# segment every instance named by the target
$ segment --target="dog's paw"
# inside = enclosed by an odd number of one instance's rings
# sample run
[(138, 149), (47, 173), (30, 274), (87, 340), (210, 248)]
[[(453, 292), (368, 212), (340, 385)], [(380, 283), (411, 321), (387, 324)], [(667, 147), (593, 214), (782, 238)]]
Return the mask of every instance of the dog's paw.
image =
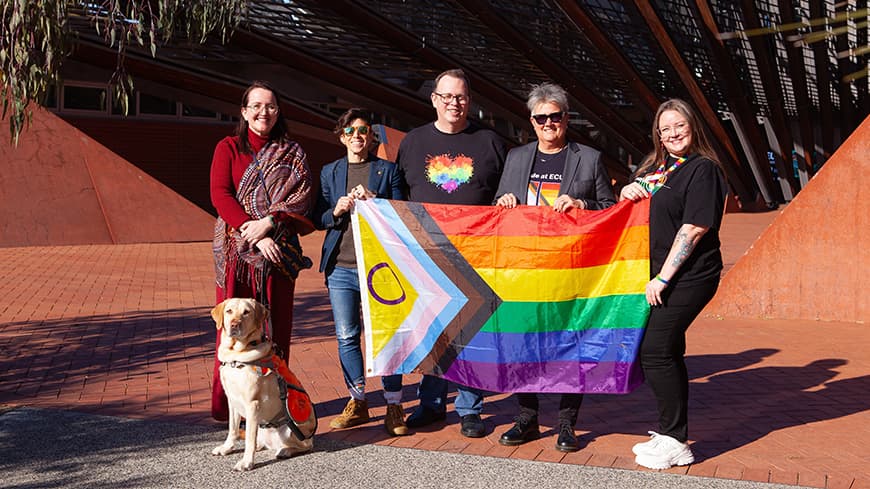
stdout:
[(212, 455), (217, 456), (225, 456), (233, 452), (233, 446), (231, 445), (222, 444), (211, 451)]
[(254, 466), (253, 460), (247, 461), (243, 458), (236, 463), (234, 467), (234, 470), (239, 472), (252, 470)]

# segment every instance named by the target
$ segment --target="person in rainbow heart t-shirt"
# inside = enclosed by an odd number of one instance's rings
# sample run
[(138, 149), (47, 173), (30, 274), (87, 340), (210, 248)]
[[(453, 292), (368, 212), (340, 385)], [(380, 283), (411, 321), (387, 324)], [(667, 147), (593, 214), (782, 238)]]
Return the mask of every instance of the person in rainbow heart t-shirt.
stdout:
[[(498, 186), (506, 155), (506, 148), (500, 137), (494, 132), (471, 123), (467, 119), (471, 101), (469, 84), (463, 70), (455, 69), (443, 72), (436, 77), (430, 98), (437, 115), (437, 120), (409, 131), (400, 144), (396, 160), (406, 185), (406, 195), (410, 201), (443, 204), (474, 205), (491, 205)], [(446, 418), (447, 380), (425, 374), (418, 389), (419, 407), (405, 420), (409, 428), (421, 427)], [(454, 403), (456, 411), (461, 418), (461, 435), (474, 438), (486, 436), (486, 428), (480, 416), (483, 404), (483, 392), (462, 386), (457, 386), (458, 395)]]

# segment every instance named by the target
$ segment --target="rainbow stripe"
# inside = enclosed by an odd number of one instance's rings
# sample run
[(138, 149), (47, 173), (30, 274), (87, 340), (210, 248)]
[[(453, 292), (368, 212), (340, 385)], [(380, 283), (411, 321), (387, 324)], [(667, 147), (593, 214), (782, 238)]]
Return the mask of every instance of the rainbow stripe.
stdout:
[(377, 200), (358, 203), (353, 218), (361, 283), (369, 287), (363, 301), (369, 375), (418, 372), (439, 375), (465, 385), (496, 392), (574, 392), (625, 393), (643, 381), (636, 359), (649, 311), (644, 294), (649, 275), (648, 200), (638, 203), (624, 202), (604, 211), (574, 211), (561, 215), (545, 207), (525, 206), (510, 208), (419, 204)]

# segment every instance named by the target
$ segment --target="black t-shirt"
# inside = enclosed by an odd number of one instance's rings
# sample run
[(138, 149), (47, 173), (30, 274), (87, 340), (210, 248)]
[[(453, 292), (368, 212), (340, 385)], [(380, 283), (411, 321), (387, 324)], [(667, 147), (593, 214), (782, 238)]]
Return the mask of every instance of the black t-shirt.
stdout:
[[(718, 279), (723, 266), (720, 248), (719, 234), (727, 191), (726, 181), (719, 167), (707, 158), (692, 154), (682, 165), (670, 174), (662, 187), (653, 195), (650, 205), (650, 240), (651, 278), (660, 272), (680, 227), (684, 224), (691, 224), (710, 228), (701, 238), (692, 252), (671, 280), (671, 286), (690, 285)], [(671, 165), (675, 160), (669, 157), (667, 165)]]
[(530, 175), (526, 201), (527, 205), (552, 206), (559, 193), (566, 161), (567, 146), (557, 153), (549, 154), (536, 150), (536, 158)]
[(505, 146), (497, 134), (492, 131), (471, 124), (464, 130), (455, 134), (449, 134), (439, 131), (432, 122), (408, 132), (400, 144), (396, 161), (407, 185), (408, 200), (428, 203), (474, 205), (490, 205), (496, 192), (506, 156)]

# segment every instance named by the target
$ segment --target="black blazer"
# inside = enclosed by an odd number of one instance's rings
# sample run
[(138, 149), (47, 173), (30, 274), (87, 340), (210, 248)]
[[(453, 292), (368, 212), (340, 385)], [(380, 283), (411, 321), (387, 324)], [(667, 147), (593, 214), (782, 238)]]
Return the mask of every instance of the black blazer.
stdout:
[[(349, 212), (336, 219), (332, 213), (339, 198), (346, 195), (347, 181), (348, 159), (344, 157), (325, 166), (321, 172), (321, 191), (319, 192), (314, 214), (314, 224), (317, 229), (327, 230), (322, 249), (319, 272), (324, 272), (338, 249), (337, 245), (345, 230), (349, 229), (343, 224), (350, 219)], [(405, 200), (398, 168), (395, 163), (376, 158), (372, 161), (367, 189), (375, 192), (378, 198), (397, 200)]]
[[(595, 210), (604, 209), (616, 204), (610, 178), (601, 159), (601, 153), (593, 148), (577, 143), (569, 142), (566, 149), (567, 153), (559, 195), (566, 194), (575, 199), (582, 199), (586, 205), (586, 209)], [(512, 149), (508, 154), (495, 199), (507, 193), (513, 193), (517, 198), (519, 204), (527, 204), (528, 186), (536, 154), (537, 141)]]

